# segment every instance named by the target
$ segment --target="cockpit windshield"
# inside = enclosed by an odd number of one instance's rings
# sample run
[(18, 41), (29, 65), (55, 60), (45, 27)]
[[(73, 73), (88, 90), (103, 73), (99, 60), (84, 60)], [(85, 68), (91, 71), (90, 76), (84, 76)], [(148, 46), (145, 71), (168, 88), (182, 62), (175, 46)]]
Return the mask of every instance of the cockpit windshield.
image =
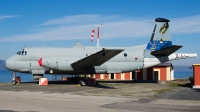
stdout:
[(18, 51), (16, 54), (20, 55), (21, 53), (21, 51)]
[(22, 55), (27, 55), (27, 51), (24, 50), (24, 49), (21, 51), (19, 51), (15, 54)]

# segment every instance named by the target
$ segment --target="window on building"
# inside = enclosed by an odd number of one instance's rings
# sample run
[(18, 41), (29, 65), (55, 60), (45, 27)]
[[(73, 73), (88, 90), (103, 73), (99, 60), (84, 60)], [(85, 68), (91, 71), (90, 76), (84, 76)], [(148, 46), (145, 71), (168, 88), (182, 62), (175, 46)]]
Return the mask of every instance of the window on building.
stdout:
[(133, 71), (132, 74), (132, 79), (135, 79), (135, 71)]
[(159, 75), (158, 71), (154, 71), (154, 80), (157, 81), (158, 81), (158, 73)]
[(89, 76), (93, 78), (93, 74), (89, 74), (91, 75)]
[(114, 73), (111, 73), (111, 79), (114, 79)]

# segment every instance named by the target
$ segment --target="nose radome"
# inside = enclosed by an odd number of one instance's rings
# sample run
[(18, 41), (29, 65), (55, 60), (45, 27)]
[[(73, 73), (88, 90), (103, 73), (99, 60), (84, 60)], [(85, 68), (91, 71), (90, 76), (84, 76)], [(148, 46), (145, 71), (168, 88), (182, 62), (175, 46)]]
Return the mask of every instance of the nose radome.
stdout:
[(9, 69), (9, 59), (7, 59), (6, 61), (5, 59), (4, 66), (5, 68)]
[(38, 62), (40, 67), (41, 65), (42, 67), (42, 58), (40, 58)]

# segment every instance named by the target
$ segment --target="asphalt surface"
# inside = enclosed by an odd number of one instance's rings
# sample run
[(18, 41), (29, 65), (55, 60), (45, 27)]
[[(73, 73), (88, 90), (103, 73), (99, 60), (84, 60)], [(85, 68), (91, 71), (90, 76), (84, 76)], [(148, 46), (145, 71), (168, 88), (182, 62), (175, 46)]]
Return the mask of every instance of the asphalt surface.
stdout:
[[(168, 84), (146, 83), (101, 83), (98, 85), (93, 87), (89, 86), (79, 86), (76, 84), (56, 83), (52, 83), (47, 86), (40, 86), (36, 83), (32, 82), (27, 82), (14, 86), (9, 83), (0, 83), (0, 112), (55, 112), (93, 112), (128, 112), (162, 112), (200, 112), (200, 89), (193, 89), (190, 87), (185, 87), (171, 88)], [(154, 91), (157, 90), (167, 90), (169, 89), (171, 90), (160, 94)]]
[(127, 102), (121, 102), (103, 105), (100, 107), (125, 110), (141, 111), (148, 112), (169, 112), (199, 112), (200, 110), (200, 90), (196, 90), (189, 88), (177, 88), (172, 91), (166, 92), (161, 94), (156, 97), (152, 98), (147, 98), (129, 101)]
[(166, 99), (181, 100), (187, 100), (200, 101), (200, 89), (184, 88), (179, 88), (175, 89), (173, 91), (167, 92), (162, 94), (155, 98), (158, 99)]

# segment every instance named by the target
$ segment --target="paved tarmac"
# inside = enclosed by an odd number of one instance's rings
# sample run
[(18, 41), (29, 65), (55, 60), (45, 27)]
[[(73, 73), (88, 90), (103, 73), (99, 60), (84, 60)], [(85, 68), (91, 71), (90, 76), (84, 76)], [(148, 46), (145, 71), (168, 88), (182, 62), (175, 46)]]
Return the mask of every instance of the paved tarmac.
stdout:
[[(35, 83), (23, 83), (19, 85), (14, 86), (9, 83), (0, 83), (0, 112), (67, 112), (129, 112), (170, 112), (199, 112), (200, 108), (200, 90), (195, 90), (188, 87), (170, 88), (168, 84), (146, 83), (124, 83), (126, 84), (118, 83), (104, 83), (94, 87), (85, 86), (85, 87), (78, 86), (75, 84), (51, 84), (48, 86), (40, 86)], [(173, 90), (159, 94), (154, 90), (167, 90), (172, 89)]]
[(200, 91), (198, 90), (194, 90), (190, 88), (178, 88), (168, 92), (160, 94), (160, 95), (154, 98), (147, 98), (129, 101), (125, 102), (121, 102), (104, 105), (100, 106), (106, 108), (107, 108), (127, 110), (147, 112), (199, 112), (200, 110)]

